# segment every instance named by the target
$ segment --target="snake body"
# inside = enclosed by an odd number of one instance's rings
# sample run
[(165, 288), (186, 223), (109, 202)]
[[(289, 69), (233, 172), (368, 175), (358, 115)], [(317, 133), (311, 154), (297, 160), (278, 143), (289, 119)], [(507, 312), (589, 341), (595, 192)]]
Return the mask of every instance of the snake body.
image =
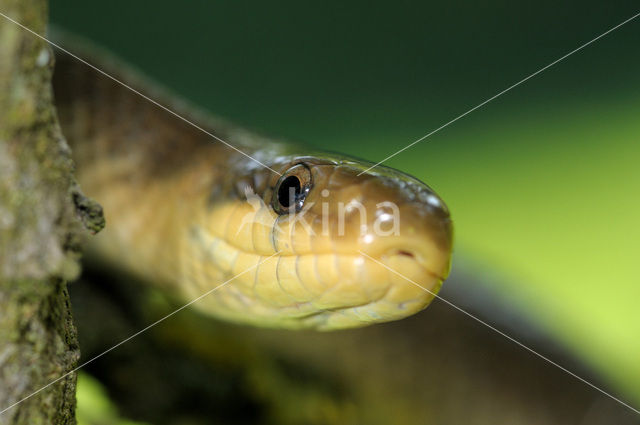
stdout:
[[(399, 319), (420, 311), (428, 305), (448, 274), (452, 245), (452, 224), (446, 205), (429, 187), (412, 177), (380, 165), (368, 171), (369, 163), (334, 154), (316, 153), (258, 136), (215, 119), (202, 117), (173, 102), (168, 104), (254, 159), (248, 158), (106, 77), (69, 58), (58, 57), (54, 75), (54, 91), (62, 131), (72, 147), (78, 179), (85, 192), (103, 205), (107, 227), (91, 241), (90, 252), (112, 266), (127, 270), (186, 301), (208, 294), (193, 305), (205, 313), (230, 321), (268, 327), (289, 328), (340, 329)], [(118, 68), (119, 76), (132, 86), (140, 81)], [(157, 99), (152, 88), (144, 92)]]

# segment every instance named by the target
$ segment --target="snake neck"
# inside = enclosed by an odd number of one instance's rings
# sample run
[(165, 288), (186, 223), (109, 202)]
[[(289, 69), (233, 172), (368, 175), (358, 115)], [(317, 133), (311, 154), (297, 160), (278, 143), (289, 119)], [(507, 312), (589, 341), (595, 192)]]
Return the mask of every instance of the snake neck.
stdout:
[[(113, 80), (68, 56), (57, 56), (53, 82), (57, 110), (62, 131), (72, 149), (78, 180), (87, 194), (100, 202), (104, 208), (107, 228), (90, 242), (88, 253), (149, 279), (168, 285), (175, 284), (182, 272), (179, 266), (184, 244), (183, 239), (188, 236), (198, 209), (205, 209), (212, 198), (219, 200), (237, 199), (241, 193), (228, 176), (254, 175), (245, 157), (194, 126)], [(194, 109), (175, 104), (171, 97), (120, 64), (101, 63), (100, 67), (128, 85), (135, 87), (172, 110), (178, 110), (180, 115), (252, 156), (263, 156), (266, 149), (271, 154), (279, 145), (236, 128), (215, 118), (203, 119), (204, 115)]]

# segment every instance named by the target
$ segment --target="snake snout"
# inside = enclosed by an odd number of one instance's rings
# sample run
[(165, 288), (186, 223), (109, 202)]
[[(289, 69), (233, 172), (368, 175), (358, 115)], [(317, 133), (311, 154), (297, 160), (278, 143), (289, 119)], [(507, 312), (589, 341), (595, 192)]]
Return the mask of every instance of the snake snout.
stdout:
[(402, 206), (399, 211), (397, 233), (372, 238), (369, 252), (377, 252), (378, 258), (382, 259), (394, 257), (401, 258), (403, 264), (413, 263), (423, 269), (428, 274), (443, 280), (448, 276), (450, 266), (453, 244), (453, 225), (447, 209), (442, 202), (437, 206), (427, 203), (410, 203)]

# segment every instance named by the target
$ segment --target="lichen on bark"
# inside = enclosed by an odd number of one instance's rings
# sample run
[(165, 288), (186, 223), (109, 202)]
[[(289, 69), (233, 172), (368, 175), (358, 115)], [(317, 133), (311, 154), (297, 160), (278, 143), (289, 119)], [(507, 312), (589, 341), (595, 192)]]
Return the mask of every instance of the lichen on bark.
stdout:
[[(73, 177), (73, 165), (68, 147), (57, 123), (50, 81), (53, 67), (53, 53), (46, 42), (0, 16), (0, 412), (73, 369), (79, 356), (75, 327), (72, 320), (66, 282), (75, 278), (79, 272), (80, 243), (83, 233), (99, 231), (103, 222), (100, 207), (82, 195)], [(70, 374), (58, 382), (0, 414), (0, 424), (75, 424), (75, 374)], [(47, 15), (47, 2), (43, 0), (0, 0), (0, 11), (40, 34), (45, 34)]]

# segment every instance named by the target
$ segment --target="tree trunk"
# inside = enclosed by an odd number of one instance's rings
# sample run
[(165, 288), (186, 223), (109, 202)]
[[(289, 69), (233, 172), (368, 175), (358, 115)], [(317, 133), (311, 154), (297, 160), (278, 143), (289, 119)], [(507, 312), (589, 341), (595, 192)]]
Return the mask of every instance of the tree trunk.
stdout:
[[(52, 51), (46, 42), (0, 16), (0, 413), (0, 424), (74, 424), (76, 375), (72, 373), (29, 398), (29, 396), (74, 368), (79, 356), (75, 328), (71, 316), (66, 282), (76, 277), (79, 271), (79, 243), (86, 227), (94, 232), (100, 229), (103, 221), (100, 207), (81, 194), (73, 177), (73, 167), (68, 146), (61, 135), (52, 101), (51, 78), (53, 63)], [(0, 11), (40, 34), (45, 32), (47, 16), (47, 0), (0, 0)]]

